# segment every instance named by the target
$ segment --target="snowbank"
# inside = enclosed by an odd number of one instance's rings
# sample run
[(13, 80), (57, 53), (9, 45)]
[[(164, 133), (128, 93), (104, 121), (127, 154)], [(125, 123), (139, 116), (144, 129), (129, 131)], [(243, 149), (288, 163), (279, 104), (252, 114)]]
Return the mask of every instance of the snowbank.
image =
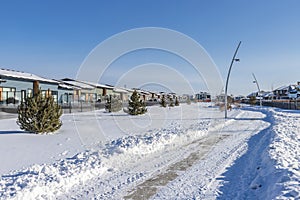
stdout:
[(299, 141), (300, 137), (300, 112), (296, 111), (288, 111), (272, 108), (265, 108), (261, 109), (257, 108), (247, 108), (246, 110), (261, 112), (267, 116), (263, 120), (271, 125), (257, 134), (249, 139), (247, 143), (248, 147), (244, 154), (234, 161), (233, 165), (229, 168), (222, 175), (219, 191), (218, 199), (300, 199), (299, 190), (300, 192), (300, 170), (299, 166), (300, 160), (300, 145)]
[(171, 123), (168, 127), (151, 131), (142, 135), (132, 135), (126, 136), (110, 141), (104, 145), (98, 144), (97, 150), (87, 150), (70, 158), (63, 159), (52, 164), (48, 164), (34, 165), (23, 170), (14, 171), (6, 175), (1, 175), (0, 186), (0, 199), (11, 197), (15, 199), (51, 199), (68, 193), (71, 188), (76, 185), (83, 185), (89, 180), (95, 177), (99, 177), (104, 173), (111, 171), (111, 166), (118, 161), (118, 166), (129, 161), (130, 159), (134, 161), (142, 157), (155, 152), (162, 152), (167, 148), (171, 149), (207, 134), (209, 124), (209, 120), (202, 120), (193, 126), (187, 129), (176, 123)]
[(274, 116), (274, 124), (272, 130), (274, 133), (274, 137), (271, 142), (269, 147), (270, 149), (269, 151), (271, 159), (275, 161), (276, 174), (275, 175), (277, 180), (274, 184), (274, 188), (277, 188), (277, 194), (276, 199), (300, 199), (300, 112), (296, 111), (286, 111), (278, 109), (274, 109), (272, 112)]

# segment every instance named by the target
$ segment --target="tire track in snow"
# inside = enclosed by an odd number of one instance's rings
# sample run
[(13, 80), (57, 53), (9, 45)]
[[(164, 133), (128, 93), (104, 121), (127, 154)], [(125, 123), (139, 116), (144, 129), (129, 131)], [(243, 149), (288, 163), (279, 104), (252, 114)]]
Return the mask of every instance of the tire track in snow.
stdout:
[(204, 157), (210, 150), (213, 146), (228, 136), (229, 135), (210, 135), (206, 137), (199, 142), (198, 143), (198, 148), (187, 157), (169, 166), (166, 171), (151, 178), (138, 185), (133, 191), (130, 191), (130, 195), (124, 196), (124, 199), (131, 199), (135, 200), (148, 199), (156, 193), (159, 187), (164, 186), (175, 179), (179, 176), (178, 172), (184, 172), (196, 162)]

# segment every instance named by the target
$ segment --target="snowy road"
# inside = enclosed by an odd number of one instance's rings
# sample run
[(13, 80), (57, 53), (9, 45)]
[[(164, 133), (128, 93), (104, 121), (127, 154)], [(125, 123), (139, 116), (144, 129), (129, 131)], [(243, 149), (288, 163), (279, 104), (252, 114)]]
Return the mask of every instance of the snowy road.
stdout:
[[(299, 198), (300, 183), (299, 178), (299, 142), (300, 112), (287, 112), (270, 108), (245, 108), (241, 110), (237, 109), (230, 112), (230, 118), (225, 121), (222, 113), (216, 108), (201, 105), (200, 111), (196, 110), (200, 105), (184, 105), (180, 108), (165, 111), (164, 123), (161, 122), (161, 110), (155, 107), (150, 110), (148, 115), (132, 118), (122, 114), (111, 116), (101, 112), (77, 114), (75, 119), (80, 130), (92, 130), (93, 121), (101, 120), (106, 125), (107, 131), (111, 127), (114, 133), (106, 143), (96, 143), (88, 137), (87, 133), (81, 132), (81, 140), (94, 142), (80, 147), (74, 145), (78, 139), (78, 134), (70, 134), (72, 122), (69, 117), (65, 116), (65, 127), (59, 134), (44, 138), (37, 135), (37, 138), (59, 140), (59, 151), (69, 151), (69, 153), (58, 155), (66, 157), (49, 163), (28, 165), (30, 160), (23, 164), (24, 168), (2, 175), (0, 181), (0, 199), (6, 199), (10, 197), (14, 199), (221, 199), (295, 199)], [(5, 139), (24, 138), (26, 142), (37, 139), (31, 135), (18, 135), (10, 134), (0, 136)], [(124, 134), (122, 130), (131, 128), (129, 122), (140, 125), (131, 129), (131, 134)], [(122, 123), (122, 128), (118, 129), (111, 124), (113, 116), (118, 123)], [(184, 110), (186, 115), (177, 116), (179, 109)], [(36, 151), (36, 147), (30, 145), (29, 151)], [(22, 144), (15, 152), (21, 154)], [(5, 149), (10, 148), (9, 144), (3, 144)], [(7, 127), (12, 120), (10, 118), (5, 125)], [(90, 132), (94, 139), (97, 133)], [(50, 155), (56, 155), (54, 150)], [(35, 158), (30, 161), (35, 163)]]
[[(210, 121), (211, 125), (204, 121), (199, 126), (198, 134), (193, 133), (193, 137), (186, 139), (180, 137), (175, 139), (169, 144), (157, 151), (144, 155), (136, 152), (123, 154), (111, 158), (104, 164), (108, 169), (107, 173), (89, 181), (83, 185), (74, 187), (69, 193), (59, 197), (62, 199), (77, 198), (118, 199), (147, 199), (151, 198), (158, 199), (179, 199), (199, 197), (201, 199), (216, 196), (218, 183), (217, 179), (229, 164), (243, 153), (247, 149), (246, 140), (269, 125), (261, 120), (265, 115), (258, 113), (247, 111), (241, 111), (235, 119), (230, 119), (224, 123), (224, 119), (218, 119)], [(184, 131), (192, 130), (188, 128)]]

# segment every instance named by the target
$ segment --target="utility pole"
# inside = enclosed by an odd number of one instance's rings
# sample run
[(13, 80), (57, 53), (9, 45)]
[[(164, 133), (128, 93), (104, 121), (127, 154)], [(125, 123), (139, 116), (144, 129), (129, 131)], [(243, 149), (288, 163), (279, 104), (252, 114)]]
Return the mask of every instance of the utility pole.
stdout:
[(232, 58), (228, 73), (226, 81), (225, 90), (225, 120), (227, 117), (227, 102), (228, 104), (227, 96), (227, 92), (229, 79), (232, 66), (233, 66), (234, 61), (239, 62), (237, 61), (241, 61), (240, 60), (236, 58), (237, 53), (239, 48), (241, 44), (241, 41), (240, 41), (235, 51), (233, 58)]

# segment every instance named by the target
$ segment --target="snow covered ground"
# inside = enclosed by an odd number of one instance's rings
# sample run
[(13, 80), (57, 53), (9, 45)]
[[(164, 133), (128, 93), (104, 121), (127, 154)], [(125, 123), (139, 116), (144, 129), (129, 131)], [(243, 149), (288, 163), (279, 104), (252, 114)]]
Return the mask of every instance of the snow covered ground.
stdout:
[(269, 108), (245, 107), (241, 109), (235, 109), (229, 112), (229, 119), (223, 120), (224, 113), (206, 103), (202, 104), (183, 105), (169, 109), (165, 109), (155, 106), (149, 108), (149, 112), (142, 116), (130, 116), (122, 112), (112, 114), (106, 113), (102, 110), (93, 112), (66, 114), (62, 117), (63, 127), (54, 135), (34, 135), (20, 131), (14, 117), (0, 120), (0, 150), (1, 156), (0, 177), (0, 199), (300, 199), (300, 174), (299, 170), (300, 152), (300, 112)]

